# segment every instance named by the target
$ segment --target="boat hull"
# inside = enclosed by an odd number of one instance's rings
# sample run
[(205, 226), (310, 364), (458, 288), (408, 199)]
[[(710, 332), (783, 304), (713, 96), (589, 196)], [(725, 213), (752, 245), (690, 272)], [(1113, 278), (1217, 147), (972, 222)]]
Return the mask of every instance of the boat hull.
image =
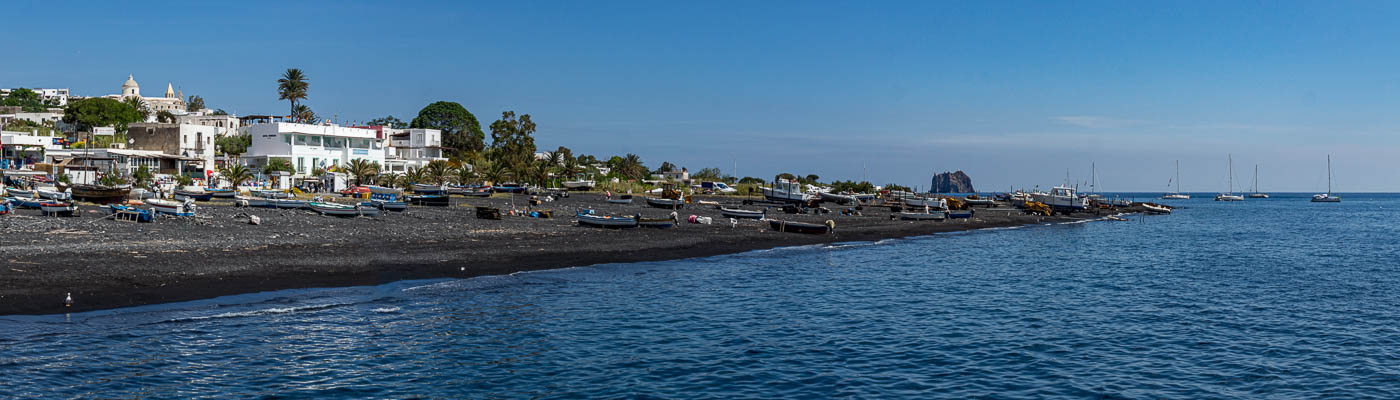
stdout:
[(944, 220), (948, 217), (946, 214), (941, 212), (929, 213), (910, 213), (902, 212), (898, 215), (900, 220), (918, 221), (939, 221)]
[(721, 208), (721, 215), (728, 218), (751, 219), (760, 219), (765, 218), (766, 212), (761, 210), (759, 211), (736, 209)]
[(444, 207), (450, 205), (450, 198), (445, 195), (423, 195), (419, 196), (408, 196), (407, 201), (409, 204), (423, 206), (435, 206)]
[(969, 210), (951, 210), (947, 212), (947, 219), (968, 219), (973, 217), (975, 211)]
[(110, 204), (109, 209), (112, 214), (130, 215), (131, 220), (138, 222), (152, 222), (154, 219), (154, 212), (151, 210), (144, 210), (133, 207), (115, 204)]
[(306, 206), (311, 210), (317, 212), (323, 215), (343, 217), (352, 217), (361, 215), (360, 207), (333, 203), (310, 202)]
[(50, 216), (73, 216), (77, 210), (77, 206), (71, 203), (47, 202), (42, 202), (39, 207), (43, 215)]
[(684, 201), (679, 199), (660, 199), (647, 197), (646, 201), (649, 206), (657, 208), (670, 209), (679, 209), (684, 208)]
[(230, 189), (205, 189), (206, 193), (210, 194), (212, 198), (231, 199), (236, 197), (237, 191)]
[(194, 216), (194, 210), (193, 205), (180, 202), (165, 200), (153, 199), (146, 201), (146, 204), (151, 206), (154, 211), (161, 214), (180, 216)]
[(592, 189), (595, 185), (595, 181), (588, 180), (590, 181), (568, 181), (561, 183), (565, 188), (569, 190), (588, 190)]
[(95, 203), (113, 203), (125, 201), (131, 190), (129, 187), (121, 187), (94, 185), (75, 185), (70, 188), (72, 198)]
[(827, 234), (833, 231), (834, 222), (828, 221), (828, 224), (818, 224), (797, 222), (793, 222), (778, 220), (769, 220), (771, 230), (782, 232), (809, 234)]
[(213, 197), (213, 193), (203, 192), (198, 192), (179, 190), (175, 190), (173, 197), (177, 200), (191, 199), (195, 201), (210, 201)]
[(608, 228), (629, 228), (638, 226), (636, 218), (627, 217), (614, 217), (591, 215), (577, 215), (578, 224), (582, 226), (590, 226)]

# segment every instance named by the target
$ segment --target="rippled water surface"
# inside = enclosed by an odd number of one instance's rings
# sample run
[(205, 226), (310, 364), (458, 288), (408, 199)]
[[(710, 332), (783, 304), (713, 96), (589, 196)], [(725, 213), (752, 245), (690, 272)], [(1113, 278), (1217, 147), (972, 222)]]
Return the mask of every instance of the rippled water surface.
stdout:
[(168, 398), (227, 397), (452, 398), (955, 398), (978, 397), (1273, 398), (1400, 397), (1400, 195), (1348, 195), (1342, 204), (1311, 204), (1302, 196), (1224, 204), (1200, 198), (1181, 202), (1176, 215), (1101, 222), (993, 230), (880, 242), (792, 248), (691, 260), (598, 266), (462, 280), (403, 282), (375, 287), (281, 291), (194, 302), (68, 315), (0, 318), (0, 397), (121, 397)]

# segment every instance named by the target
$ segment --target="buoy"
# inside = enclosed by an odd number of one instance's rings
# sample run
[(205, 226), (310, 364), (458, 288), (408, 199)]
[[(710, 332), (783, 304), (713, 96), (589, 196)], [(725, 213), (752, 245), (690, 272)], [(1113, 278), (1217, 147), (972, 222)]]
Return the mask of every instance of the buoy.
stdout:
[(71, 296), (71, 293), (67, 293), (64, 301), (65, 307), (71, 307), (73, 300)]

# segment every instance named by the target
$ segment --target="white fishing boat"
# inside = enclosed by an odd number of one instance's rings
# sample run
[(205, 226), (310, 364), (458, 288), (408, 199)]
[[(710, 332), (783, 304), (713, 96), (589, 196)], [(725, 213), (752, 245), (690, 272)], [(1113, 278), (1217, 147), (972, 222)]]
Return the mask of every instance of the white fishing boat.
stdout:
[(1265, 193), (1259, 192), (1258, 188), (1259, 184), (1258, 171), (1258, 166), (1256, 163), (1255, 170), (1253, 187), (1253, 191), (1246, 196), (1249, 198), (1269, 198), (1269, 194)]
[[(357, 216), (361, 215), (361, 211), (359, 205), (350, 205), (328, 202), (311, 201), (307, 203), (307, 207), (312, 210), (323, 215), (349, 217)], [(377, 208), (373, 208), (377, 213)]]
[(1336, 203), (1341, 201), (1341, 197), (1332, 195), (1332, 172), (1330, 158), (1329, 154), (1327, 159), (1328, 171), (1328, 190), (1326, 194), (1317, 194), (1312, 197), (1311, 202), (1329, 202)]
[(618, 204), (631, 204), (633, 201), (633, 195), (621, 195), (614, 197), (608, 197), (606, 201), (609, 203)]
[(906, 207), (913, 207), (918, 208), (923, 207), (927, 207), (935, 209), (945, 210), (948, 208), (946, 199), (942, 198), (933, 198), (922, 197), (918, 198), (906, 198), (903, 202)]
[(292, 198), (291, 194), (286, 191), (280, 190), (250, 190), (250, 195), (256, 197), (260, 197), (270, 199), (281, 199)]
[(720, 207), (721, 215), (729, 218), (752, 219), (763, 219), (766, 214), (766, 210), (758, 210), (758, 211), (738, 209), (732, 209)]
[(805, 192), (802, 184), (797, 182), (784, 179), (775, 179), (774, 184), (770, 187), (761, 187), (761, 191), (766, 200), (777, 202), (798, 203), (807, 203), (812, 201), (818, 197)]
[(175, 201), (158, 199), (145, 200), (145, 204), (150, 205), (157, 213), (178, 216), (194, 216), (197, 206), (191, 201)]
[(637, 221), (634, 217), (627, 217), (605, 216), (590, 214), (578, 214), (577, 219), (579, 225), (595, 226), (600, 227), (619, 228), (634, 227), (638, 226)]
[(1075, 189), (1067, 186), (1058, 186), (1053, 188), (1047, 193), (1033, 193), (1031, 197), (1033, 201), (1042, 203), (1057, 211), (1068, 212), (1082, 211), (1088, 209), (1088, 199), (1077, 196)]
[(40, 208), (43, 215), (50, 216), (73, 216), (77, 210), (77, 206), (70, 201), (45, 201), (40, 203)]
[(1146, 210), (1151, 213), (1162, 214), (1169, 214), (1173, 211), (1171, 209), (1163, 206), (1148, 203), (1144, 203), (1140, 205)]
[(260, 197), (236, 195), (235, 198), (235, 204), (244, 207), (270, 207), (269, 199)]
[(50, 186), (40, 186), (35, 189), (34, 193), (39, 198), (53, 200), (68, 200), (72, 198), (67, 192), (59, 191), (56, 187)]
[(589, 190), (595, 186), (596, 182), (590, 179), (575, 179), (577, 180), (565, 181), (561, 184), (568, 190)]
[(1215, 197), (1214, 201), (1243, 201), (1245, 197), (1233, 194), (1233, 167), (1232, 156), (1230, 156), (1228, 163), (1228, 171), (1229, 175), (1228, 179), (1229, 183), (1228, 192), (1219, 194)]
[(35, 190), (29, 190), (13, 188), (8, 188), (5, 190), (9, 196), (18, 197), (33, 198), (37, 198)]
[(859, 200), (856, 196), (848, 194), (834, 193), (827, 191), (817, 193), (823, 202), (831, 202), (841, 204), (847, 204), (851, 205), (858, 204)]
[(921, 221), (941, 221), (947, 218), (947, 210), (936, 210), (929, 208), (927, 208), (921, 212), (900, 212), (898, 216), (900, 220)]
[(1181, 193), (1180, 186), (1179, 159), (1176, 162), (1176, 175), (1175, 179), (1176, 187), (1176, 192), (1174, 193), (1166, 194), (1160, 198), (1162, 199), (1173, 200), (1183, 200), (1190, 199), (1190, 195)]
[(307, 202), (303, 200), (289, 199), (268, 199), (269, 205), (276, 208), (285, 209), (295, 209), (304, 208), (307, 206)]

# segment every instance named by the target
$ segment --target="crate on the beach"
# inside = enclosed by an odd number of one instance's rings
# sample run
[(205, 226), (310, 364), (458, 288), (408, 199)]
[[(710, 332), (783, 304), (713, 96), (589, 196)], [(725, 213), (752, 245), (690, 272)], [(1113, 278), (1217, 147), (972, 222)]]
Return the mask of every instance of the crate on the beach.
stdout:
[(500, 208), (480, 207), (476, 207), (476, 214), (477, 218), (482, 219), (502, 220), (502, 214)]

